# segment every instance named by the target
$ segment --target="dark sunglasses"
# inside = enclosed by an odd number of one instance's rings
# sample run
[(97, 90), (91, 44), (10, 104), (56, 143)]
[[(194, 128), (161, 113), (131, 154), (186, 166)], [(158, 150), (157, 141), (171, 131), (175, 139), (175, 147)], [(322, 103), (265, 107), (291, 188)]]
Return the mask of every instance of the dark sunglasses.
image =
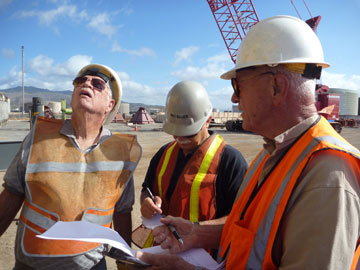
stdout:
[(73, 85), (76, 86), (77, 86), (84, 83), (89, 79), (93, 87), (101, 91), (102, 91), (107, 88), (106, 87), (107, 83), (103, 80), (98, 78), (89, 78), (84, 76), (82, 77), (78, 77), (73, 80)]
[(270, 72), (265, 72), (257, 74), (252, 76), (246, 77), (245, 78), (238, 81), (236, 78), (231, 78), (231, 83), (235, 94), (239, 99), (240, 95), (240, 92), (239, 83), (255, 78), (259, 76), (265, 75), (268, 74), (275, 75), (275, 73), (268, 71)]

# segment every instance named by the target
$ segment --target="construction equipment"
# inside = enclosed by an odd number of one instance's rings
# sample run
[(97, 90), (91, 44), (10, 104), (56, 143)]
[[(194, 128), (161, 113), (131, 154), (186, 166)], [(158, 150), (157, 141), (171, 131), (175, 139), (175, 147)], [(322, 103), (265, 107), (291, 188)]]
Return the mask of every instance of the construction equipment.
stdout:
[[(207, 0), (226, 46), (232, 60), (236, 65), (236, 61), (239, 45), (250, 28), (259, 22), (252, 0)], [(342, 126), (340, 122), (338, 113), (339, 103), (334, 104), (335, 99), (339, 102), (339, 98), (335, 98), (336, 95), (330, 94), (328, 91), (324, 92), (326, 86), (322, 86), (321, 90), (317, 88), (317, 100), (316, 105), (319, 112), (318, 113), (330, 118), (327, 118), (337, 132), (341, 132)], [(242, 131), (242, 119), (229, 120), (225, 124), (225, 126), (228, 131)], [(315, 32), (322, 16), (313, 17), (304, 0), (302, 0), (311, 17), (311, 18), (305, 21)], [(337, 116), (333, 119), (336, 110), (329, 114), (327, 114), (330, 108), (337, 108)], [(295, 5), (293, 0), (290, 0), (296, 11), (300, 19), (302, 19)]]
[(330, 89), (326, 85), (318, 84), (316, 86), (316, 107), (318, 111), (318, 113), (326, 118), (335, 130), (339, 133), (340, 133), (342, 129), (342, 125), (340, 121), (339, 120), (339, 116), (340, 96), (337, 94), (330, 94), (329, 91)]

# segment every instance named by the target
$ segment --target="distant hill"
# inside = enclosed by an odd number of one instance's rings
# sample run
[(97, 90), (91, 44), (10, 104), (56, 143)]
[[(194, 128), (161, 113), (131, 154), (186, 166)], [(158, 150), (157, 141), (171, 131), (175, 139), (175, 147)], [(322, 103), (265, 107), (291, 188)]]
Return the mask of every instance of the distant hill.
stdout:
[[(44, 103), (51, 101), (56, 102), (61, 102), (61, 100), (66, 99), (68, 105), (71, 100), (72, 91), (50, 91), (50, 90), (33, 87), (24, 87), (24, 103), (32, 103), (32, 97), (40, 97)], [(7, 96), (10, 100), (11, 107), (18, 106), (22, 106), (22, 87), (14, 87), (16, 88), (2, 89), (1, 88), (0, 92)]]
[[(44, 104), (50, 101), (53, 102), (61, 102), (64, 98), (68, 107), (71, 100), (72, 91), (53, 91), (46, 89), (39, 88), (28, 86), (24, 86), (24, 103), (32, 103), (32, 97), (40, 97)], [(22, 106), (22, 87), (18, 87), (5, 89), (0, 89), (0, 93), (2, 93), (10, 99), (10, 103), (12, 108)], [(148, 111), (150, 111), (150, 108), (163, 110), (164, 106), (158, 105), (149, 105), (141, 103), (129, 103), (130, 112), (136, 112), (139, 107), (144, 107)], [(125, 100), (121, 102), (128, 103)]]

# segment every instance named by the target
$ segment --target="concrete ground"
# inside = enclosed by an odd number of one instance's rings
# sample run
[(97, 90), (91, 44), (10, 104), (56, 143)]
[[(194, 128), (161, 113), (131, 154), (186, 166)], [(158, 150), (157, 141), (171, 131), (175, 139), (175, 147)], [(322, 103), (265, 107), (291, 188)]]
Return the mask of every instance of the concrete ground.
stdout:
[[(142, 125), (138, 125), (138, 131), (134, 131), (134, 127), (128, 126), (118, 123), (112, 123), (107, 126), (110, 130), (114, 131), (134, 134), (138, 136), (138, 141), (142, 147), (142, 157), (134, 174), (135, 184), (135, 193), (136, 199), (132, 216), (134, 229), (141, 223), (139, 205), (139, 201), (141, 185), (145, 175), (151, 158), (161, 146), (170, 141), (173, 138), (162, 131), (161, 124)], [(222, 136), (226, 142), (239, 150), (250, 165), (251, 162), (262, 147), (262, 138), (256, 135), (244, 133), (237, 133), (229, 132), (223, 129), (216, 129), (216, 132)], [(14, 221), (0, 239), (0, 270), (7, 270), (12, 269), (14, 261), (14, 244), (16, 229), (16, 225)], [(0, 141), (6, 141), (23, 140), (29, 129), (29, 121), (9, 121), (8, 124), (0, 129)], [(360, 128), (344, 128), (341, 134), (351, 143), (358, 148), (360, 148)], [(117, 269), (113, 259), (107, 257), (108, 269), (111, 270)], [(2, 179), (5, 172), (0, 170), (0, 179)], [(3, 187), (0, 187), (1, 192)], [(7, 153), (0, 153), (3, 155)]]

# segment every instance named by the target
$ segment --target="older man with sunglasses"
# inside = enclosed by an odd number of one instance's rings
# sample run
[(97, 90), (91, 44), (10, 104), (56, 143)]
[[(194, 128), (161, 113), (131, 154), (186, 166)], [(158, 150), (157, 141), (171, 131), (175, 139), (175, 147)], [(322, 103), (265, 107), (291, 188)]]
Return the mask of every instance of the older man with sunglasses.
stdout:
[(0, 235), (5, 231), (22, 206), (15, 245), (15, 270), (30, 269), (106, 269), (106, 262), (104, 256), (107, 247), (101, 244), (78, 241), (57, 241), (41, 239), (35, 236), (46, 231), (57, 221), (86, 221), (109, 227), (113, 224), (115, 229), (130, 243), (131, 233), (131, 212), (134, 199), (133, 172), (139, 160), (141, 151), (135, 136), (113, 133), (103, 125), (111, 122), (120, 105), (121, 93), (121, 82), (115, 71), (105, 65), (91, 64), (82, 68), (73, 81), (74, 89), (71, 102), (72, 112), (71, 120), (48, 119), (41, 117), (37, 118), (29, 134), (24, 140), (21, 148), (9, 167), (4, 177), (4, 190), (0, 196)]
[[(264, 137), (264, 147), (249, 168), (237, 196), (236, 201), (224, 225), (214, 226), (193, 225), (181, 219), (169, 217), (162, 222), (174, 226), (184, 241), (183, 245), (178, 244), (166, 227), (158, 227), (153, 233), (156, 241), (161, 242), (161, 246), (175, 252), (193, 247), (219, 247), (219, 261), (225, 261), (225, 269), (289, 269), (293, 270), (314, 269), (320, 270), (358, 269), (360, 224), (360, 151), (351, 145), (334, 130), (324, 117), (318, 115), (315, 105), (315, 80), (320, 78), (321, 69), (330, 66), (324, 61), (321, 43), (311, 28), (302, 20), (288, 16), (274, 16), (259, 22), (250, 29), (239, 48), (235, 67), (220, 77), (231, 80), (235, 90), (231, 100), (243, 111), (243, 128)], [(150, 256), (145, 253), (137, 255), (143, 260), (155, 266), (153, 269), (167, 269), (165, 264), (172, 265), (171, 269), (198, 269), (175, 256)]]
[[(229, 214), (237, 192), (247, 168), (247, 163), (240, 152), (226, 143), (221, 136), (208, 129), (212, 116), (212, 106), (205, 88), (197, 82), (191, 81), (182, 81), (173, 86), (168, 94), (165, 109), (165, 121), (163, 127), (165, 132), (173, 136), (174, 140), (160, 148), (151, 161), (145, 179), (141, 196), (141, 214), (148, 219), (158, 213), (162, 214), (182, 217), (195, 223), (206, 224), (212, 223), (216, 220), (223, 219)], [(153, 199), (149, 193), (154, 194)]]

